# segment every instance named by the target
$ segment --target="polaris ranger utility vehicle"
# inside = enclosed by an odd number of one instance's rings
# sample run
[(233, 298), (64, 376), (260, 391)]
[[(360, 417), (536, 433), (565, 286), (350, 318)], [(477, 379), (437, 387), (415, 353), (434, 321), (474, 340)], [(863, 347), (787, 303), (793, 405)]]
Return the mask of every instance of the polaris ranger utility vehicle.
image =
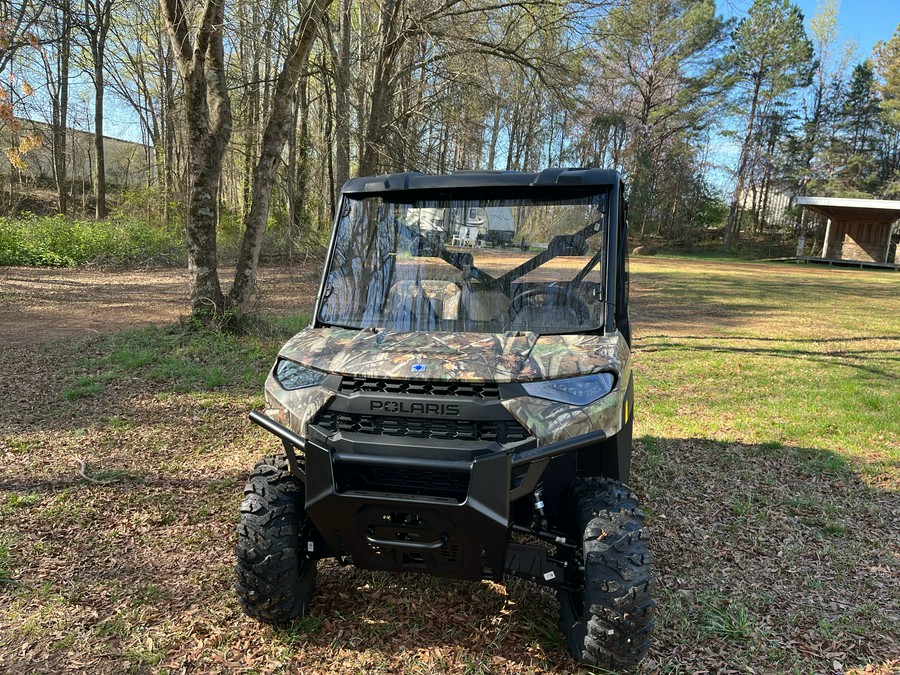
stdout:
[[(237, 549), (237, 594), (246, 613), (262, 621), (277, 623), (303, 615), (310, 603), (318, 559), (329, 558), (370, 570), (422, 572), (446, 578), (500, 581), (509, 573), (557, 590), (562, 630), (573, 657), (586, 664), (623, 668), (638, 661), (648, 650), (654, 604), (646, 530), (635, 498), (624, 485), (629, 481), (633, 414), (625, 206), (619, 173), (593, 169), (549, 169), (539, 173), (467, 172), (438, 176), (413, 173), (352, 179), (344, 187), (311, 325), (283, 346), (264, 387), (268, 409), (249, 418), (282, 440), (283, 454), (264, 458), (252, 472), (241, 509)], [(449, 223), (462, 221), (473, 208), (509, 212), (516, 249), (454, 239), (454, 228), (435, 225), (436, 212)]]

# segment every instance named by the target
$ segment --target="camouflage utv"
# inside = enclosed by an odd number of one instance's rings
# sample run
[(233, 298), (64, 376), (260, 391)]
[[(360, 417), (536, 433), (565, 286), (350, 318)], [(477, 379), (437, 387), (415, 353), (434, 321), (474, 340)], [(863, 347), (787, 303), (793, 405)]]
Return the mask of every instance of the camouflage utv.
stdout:
[(283, 347), (265, 384), (267, 411), (250, 413), (250, 419), (282, 440), (283, 454), (267, 457), (252, 472), (241, 509), (237, 549), (237, 594), (246, 613), (264, 622), (279, 623), (304, 615), (313, 592), (317, 561), (326, 558), (372, 570), (425, 573), (455, 579), (500, 581), (509, 573), (557, 590), (562, 630), (572, 655), (582, 663), (616, 668), (635, 664), (648, 650), (654, 605), (646, 531), (636, 499), (628, 489), (632, 440), (633, 394), (628, 305), (627, 231), (623, 185), (616, 171), (550, 168), (539, 173), (467, 172), (438, 176), (413, 173), (353, 179), (344, 186), (312, 323)]

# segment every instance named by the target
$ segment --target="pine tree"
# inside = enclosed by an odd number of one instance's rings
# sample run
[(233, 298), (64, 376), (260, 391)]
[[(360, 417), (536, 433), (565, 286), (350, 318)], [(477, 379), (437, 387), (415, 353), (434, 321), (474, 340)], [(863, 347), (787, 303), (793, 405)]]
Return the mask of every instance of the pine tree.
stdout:
[(884, 185), (882, 192), (885, 197), (900, 197), (900, 26), (898, 26), (888, 43), (879, 42), (875, 48), (875, 69), (881, 80), (876, 87), (882, 98), (881, 117), (884, 123), (880, 172)]
[(757, 128), (760, 116), (766, 107), (809, 83), (812, 68), (813, 48), (804, 28), (802, 11), (787, 0), (755, 0), (746, 17), (739, 22), (733, 36), (734, 46), (729, 58), (737, 86), (737, 103), (744, 130), (734, 189), (725, 234), (725, 247), (730, 248), (740, 229), (739, 210), (759, 150)]

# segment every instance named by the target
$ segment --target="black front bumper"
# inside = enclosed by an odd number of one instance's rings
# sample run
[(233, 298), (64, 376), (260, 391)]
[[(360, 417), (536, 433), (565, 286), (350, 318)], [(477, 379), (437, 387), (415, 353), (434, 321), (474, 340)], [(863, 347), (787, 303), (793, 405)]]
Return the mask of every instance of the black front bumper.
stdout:
[[(511, 503), (533, 492), (551, 459), (602, 442), (606, 435), (601, 431), (539, 447), (482, 454), (467, 462), (417, 457), (344, 453), (301, 437), (258, 412), (250, 412), (250, 419), (282, 440), (293, 473), (306, 484), (306, 512), (333, 556), (352, 558), (353, 564), (363, 568), (388, 571), (419, 571), (451, 578), (501, 580), (507, 564)], [(341, 475), (364, 465), (381, 470), (429, 475), (459, 474), (465, 489), (462, 496), (425, 495), (404, 493), (402, 489), (373, 491), (341, 480)]]

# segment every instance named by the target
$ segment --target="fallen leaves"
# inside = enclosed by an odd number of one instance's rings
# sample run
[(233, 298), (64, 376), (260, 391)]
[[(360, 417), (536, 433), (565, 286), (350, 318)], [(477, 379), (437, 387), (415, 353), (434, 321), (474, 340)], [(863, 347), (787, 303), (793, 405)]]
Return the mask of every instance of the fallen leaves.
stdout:
[[(134, 376), (108, 383), (105, 393), (72, 401), (60, 400), (60, 366), (79, 356), (68, 344), (47, 345), (36, 358), (32, 347), (11, 339), (0, 354), (0, 546), (6, 545), (16, 584), (0, 584), (0, 672), (337, 673), (576, 673), (557, 628), (557, 605), (552, 592), (512, 578), (505, 585), (375, 573), (326, 562), (321, 565), (310, 616), (277, 630), (251, 621), (240, 612), (232, 592), (234, 527), (243, 481), (256, 460), (277, 445), (243, 419), (258, 389), (236, 384), (214, 394), (183, 392)], [(897, 468), (887, 462), (862, 478), (853, 466), (841, 471), (819, 471), (820, 450), (692, 438), (639, 439), (633, 465), (633, 487), (640, 492), (652, 532), (651, 548), (658, 573), (659, 612), (654, 646), (643, 672), (737, 673), (839, 672), (887, 675), (900, 671), (900, 505), (897, 498)], [(52, 293), (15, 307), (42, 307), (58, 321), (68, 310), (83, 313), (72, 320), (83, 335), (90, 310), (89, 297), (74, 308), (59, 286)], [(87, 476), (119, 477), (106, 485), (83, 479), (75, 455), (85, 463)], [(98, 357), (104, 343), (96, 340), (78, 349)], [(34, 331), (37, 324), (28, 319), (20, 331)], [(660, 269), (677, 264), (652, 262)]]

